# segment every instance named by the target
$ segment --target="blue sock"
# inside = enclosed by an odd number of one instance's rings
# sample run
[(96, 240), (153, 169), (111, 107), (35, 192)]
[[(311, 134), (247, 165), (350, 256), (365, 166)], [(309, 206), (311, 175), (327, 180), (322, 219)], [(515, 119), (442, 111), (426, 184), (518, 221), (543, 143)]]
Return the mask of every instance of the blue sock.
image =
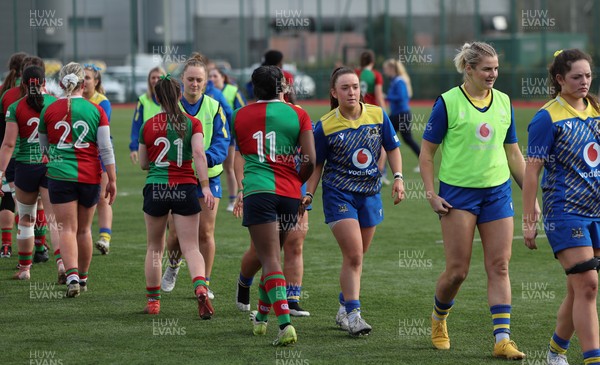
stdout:
[(286, 289), (287, 299), (289, 303), (298, 303), (300, 299), (301, 291), (301, 286), (297, 285), (289, 284), (286, 287)]
[(240, 283), (244, 286), (249, 287), (252, 285), (253, 281), (253, 277), (248, 278), (243, 276), (240, 272), (239, 277), (239, 283)]
[(565, 340), (560, 337), (555, 333), (554, 333), (551, 339), (549, 344), (550, 348), (551, 351), (558, 354), (566, 354), (567, 351), (570, 343), (570, 340)]
[(342, 292), (340, 292), (339, 295), (339, 301), (340, 305), (344, 306), (345, 304), (345, 302), (344, 297)]
[(510, 337), (510, 321), (511, 305), (505, 304), (495, 305), (490, 307), (490, 311), (492, 315), (493, 325), (493, 333), (496, 339), (496, 342), (499, 342)]
[(454, 300), (453, 300), (449, 303), (444, 303), (440, 302), (436, 296), (434, 296), (434, 307), (432, 315), (436, 320), (445, 320), (447, 317), (451, 308), (452, 308), (454, 304)]
[(600, 364), (600, 349), (596, 349), (588, 351), (587, 351), (583, 353), (584, 363), (586, 365), (596, 365)]
[(360, 312), (360, 300), (351, 300), (345, 302), (345, 307), (346, 311), (348, 314), (352, 313), (352, 311), (356, 309)]
[(110, 235), (112, 234), (112, 230), (109, 228), (100, 228), (99, 231), (100, 234), (105, 233), (109, 234)]

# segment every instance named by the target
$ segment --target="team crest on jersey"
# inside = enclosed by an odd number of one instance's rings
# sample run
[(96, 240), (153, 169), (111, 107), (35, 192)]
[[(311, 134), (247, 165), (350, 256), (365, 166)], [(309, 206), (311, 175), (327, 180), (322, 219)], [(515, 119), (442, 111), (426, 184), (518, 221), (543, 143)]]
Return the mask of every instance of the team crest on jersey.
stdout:
[(348, 212), (348, 208), (347, 208), (346, 204), (341, 204), (343, 205), (338, 205), (338, 213), (344, 213)]
[(363, 169), (367, 167), (372, 163), (373, 159), (373, 157), (371, 153), (368, 149), (364, 148), (359, 148), (353, 153), (352, 158), (352, 162), (354, 166), (360, 169)]
[(380, 138), (380, 136), (379, 127), (371, 127), (373, 128), (368, 128), (368, 138)]
[(584, 237), (584, 235), (581, 227), (577, 227), (579, 228), (572, 228), (571, 231), (571, 237), (574, 238), (579, 239)]
[(597, 167), (600, 163), (600, 145), (595, 142), (590, 142), (585, 145), (583, 152), (583, 157), (586, 163), (592, 168)]
[(573, 121), (569, 120), (565, 122), (566, 127), (570, 130), (572, 129), (572, 122)]
[(492, 138), (493, 134), (493, 128), (489, 123), (483, 122), (478, 125), (476, 131), (476, 136), (479, 140), (483, 142), (487, 142)]

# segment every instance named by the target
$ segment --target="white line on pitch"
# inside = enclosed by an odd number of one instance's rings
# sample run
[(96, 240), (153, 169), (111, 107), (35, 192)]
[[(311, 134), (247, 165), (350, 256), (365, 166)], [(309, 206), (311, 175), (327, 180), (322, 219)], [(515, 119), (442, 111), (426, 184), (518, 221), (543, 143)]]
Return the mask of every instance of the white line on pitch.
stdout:
[[(515, 236), (514, 235), (513, 240), (518, 240), (516, 239), (522, 240), (523, 238), (523, 236)], [(547, 236), (543, 234), (541, 234), (536, 237), (537, 238), (546, 238)], [(475, 242), (481, 242), (481, 238), (476, 238), (472, 241)], [(443, 242), (443, 240), (436, 240), (435, 243), (440, 244), (444, 243)]]

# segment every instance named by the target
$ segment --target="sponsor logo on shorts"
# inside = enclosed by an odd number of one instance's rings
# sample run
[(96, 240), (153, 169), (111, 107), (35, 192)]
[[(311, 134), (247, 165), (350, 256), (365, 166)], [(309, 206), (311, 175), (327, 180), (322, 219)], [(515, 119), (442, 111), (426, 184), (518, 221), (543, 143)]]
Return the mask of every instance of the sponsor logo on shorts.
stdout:
[(581, 227), (577, 227), (579, 228), (572, 228), (571, 231), (571, 237), (573, 238), (580, 239), (584, 237), (583, 231)]
[(341, 204), (343, 205), (338, 205), (338, 212), (341, 213), (345, 213), (349, 211), (346, 205), (347, 204)]
[(476, 131), (476, 136), (479, 140), (483, 142), (487, 142), (492, 138), (493, 134), (493, 128), (489, 123), (483, 122), (478, 125)]
[(353, 153), (352, 157), (352, 161), (355, 167), (359, 168), (360, 169), (364, 169), (369, 166), (372, 162), (373, 161), (373, 157), (371, 153), (368, 149), (364, 148), (359, 148)]

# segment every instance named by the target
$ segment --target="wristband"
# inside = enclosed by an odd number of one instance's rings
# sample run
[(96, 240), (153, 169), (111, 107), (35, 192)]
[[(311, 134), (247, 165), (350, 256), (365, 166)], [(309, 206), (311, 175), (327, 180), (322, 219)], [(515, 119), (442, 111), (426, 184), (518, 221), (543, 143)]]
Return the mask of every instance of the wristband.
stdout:
[(237, 194), (242, 193), (243, 193), (244, 190), (242, 189), (238, 189)]
[(200, 182), (201, 188), (210, 187), (209, 182), (209, 180), (201, 180)]
[(394, 175), (394, 180), (399, 180), (403, 181), (403, 174), (400, 172), (395, 172)]
[(307, 196), (311, 198), (311, 201), (314, 200), (314, 195), (312, 193), (308, 192), (306, 192), (305, 196)]

